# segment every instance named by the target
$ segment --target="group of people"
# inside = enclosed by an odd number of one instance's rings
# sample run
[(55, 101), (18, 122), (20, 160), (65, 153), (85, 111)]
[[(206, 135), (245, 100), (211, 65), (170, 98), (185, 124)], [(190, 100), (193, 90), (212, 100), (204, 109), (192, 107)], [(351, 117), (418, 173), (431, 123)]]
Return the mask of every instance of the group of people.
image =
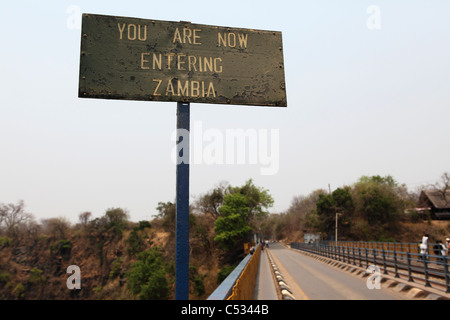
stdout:
[[(269, 245), (269, 241), (266, 240), (265, 242), (264, 240), (260, 242), (262, 247), (262, 249), (263, 251), (266, 246), (268, 249)], [(255, 245), (254, 247), (253, 245), (250, 249), (250, 254), (253, 254), (256, 249)]]
[[(446, 238), (446, 241), (444, 245), (441, 240), (437, 240), (434, 246), (433, 247), (434, 254), (440, 256), (447, 256), (450, 248), (450, 238)], [(426, 234), (422, 237), (422, 241), (420, 245), (420, 252), (423, 256), (424, 255), (428, 253), (428, 242), (429, 236), (430, 235)]]

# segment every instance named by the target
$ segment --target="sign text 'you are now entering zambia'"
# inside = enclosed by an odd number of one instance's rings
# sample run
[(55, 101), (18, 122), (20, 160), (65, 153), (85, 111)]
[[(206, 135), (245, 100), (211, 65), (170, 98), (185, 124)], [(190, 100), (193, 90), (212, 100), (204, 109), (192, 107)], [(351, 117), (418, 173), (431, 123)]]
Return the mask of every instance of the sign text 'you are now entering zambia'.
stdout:
[(79, 97), (91, 98), (183, 102), (284, 107), (287, 105), (281, 32), (253, 30), (192, 24), (188, 22), (173, 22), (88, 14), (83, 13), (79, 89)]

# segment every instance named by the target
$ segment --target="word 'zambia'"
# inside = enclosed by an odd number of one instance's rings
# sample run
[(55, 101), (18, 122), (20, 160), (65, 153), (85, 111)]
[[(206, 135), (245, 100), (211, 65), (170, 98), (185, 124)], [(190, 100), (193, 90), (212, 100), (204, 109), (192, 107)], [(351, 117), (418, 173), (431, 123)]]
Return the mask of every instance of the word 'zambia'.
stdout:
[(283, 107), (287, 105), (284, 72), (282, 37), (280, 32), (252, 30), (192, 24), (188, 22), (170, 22), (98, 15), (84, 14), (82, 22), (82, 33), (80, 67), (79, 96), (89, 98), (120, 99), (152, 101), (166, 101), (275, 106)]

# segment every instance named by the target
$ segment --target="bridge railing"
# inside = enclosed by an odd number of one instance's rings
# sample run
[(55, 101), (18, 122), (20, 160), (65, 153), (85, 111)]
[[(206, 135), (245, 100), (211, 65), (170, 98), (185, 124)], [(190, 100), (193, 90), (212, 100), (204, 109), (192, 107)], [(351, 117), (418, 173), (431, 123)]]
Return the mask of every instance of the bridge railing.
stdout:
[(259, 243), (253, 254), (248, 254), (241, 262), (219, 286), (208, 298), (207, 300), (252, 300), (253, 296), (260, 259), (261, 246)]
[[(403, 252), (420, 253), (420, 243), (416, 242), (378, 242), (370, 241), (366, 242), (362, 241), (341, 241), (335, 242), (329, 241), (331, 242), (320, 242), (323, 243), (327, 243), (330, 245), (336, 245), (346, 247), (357, 247), (373, 249), (386, 250), (390, 250), (399, 252)], [(437, 244), (429, 243), (425, 252), (430, 255), (434, 253), (433, 247)]]
[(396, 278), (403, 278), (411, 282), (423, 283), (427, 287), (432, 287), (450, 293), (449, 257), (448, 256), (424, 254), (414, 251), (397, 251), (397, 246), (392, 246), (392, 250), (389, 250), (383, 246), (366, 247), (363, 242), (360, 247), (355, 243), (351, 246), (334, 245), (336, 243), (317, 243), (311, 244), (294, 242), (290, 244), (292, 248), (318, 255), (331, 259), (367, 269), (372, 266), (378, 267), (381, 273), (394, 276)]

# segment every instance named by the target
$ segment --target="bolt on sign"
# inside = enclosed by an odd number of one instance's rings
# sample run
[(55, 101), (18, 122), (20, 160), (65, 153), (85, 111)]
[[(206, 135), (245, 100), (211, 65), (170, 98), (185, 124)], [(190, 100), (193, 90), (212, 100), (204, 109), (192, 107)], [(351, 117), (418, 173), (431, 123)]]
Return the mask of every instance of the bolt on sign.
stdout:
[(172, 22), (90, 14), (83, 14), (81, 48), (79, 91), (79, 97), (90, 98), (205, 103), (283, 107), (287, 107), (282, 40), (281, 32), (255, 30), (202, 25), (185, 22)]

